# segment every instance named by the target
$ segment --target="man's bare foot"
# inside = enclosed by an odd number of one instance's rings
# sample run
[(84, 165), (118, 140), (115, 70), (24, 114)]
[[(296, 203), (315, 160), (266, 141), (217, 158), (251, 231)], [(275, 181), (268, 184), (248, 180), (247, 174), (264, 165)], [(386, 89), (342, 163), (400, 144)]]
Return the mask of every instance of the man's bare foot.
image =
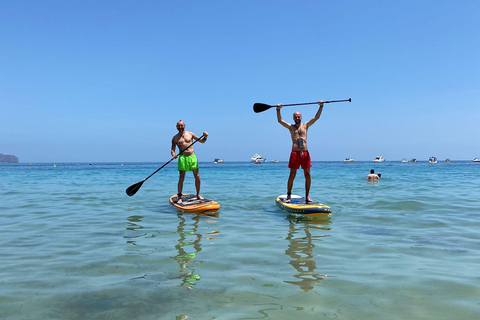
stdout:
[(197, 195), (197, 199), (200, 200), (204, 200), (204, 197), (203, 197), (199, 195)]
[(313, 200), (308, 197), (306, 197), (306, 202), (307, 204), (315, 202)]
[(291, 197), (289, 196), (287, 196), (285, 202), (286, 203), (290, 203), (291, 201)]
[(182, 204), (182, 200), (180, 196), (180, 199), (179, 197), (176, 203), (178, 204)]

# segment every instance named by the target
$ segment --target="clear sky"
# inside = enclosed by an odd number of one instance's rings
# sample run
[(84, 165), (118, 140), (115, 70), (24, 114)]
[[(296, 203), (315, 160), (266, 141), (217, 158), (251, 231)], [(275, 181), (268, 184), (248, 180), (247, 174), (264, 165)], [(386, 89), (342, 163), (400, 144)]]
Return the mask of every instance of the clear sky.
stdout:
[[(218, 157), (226, 161), (247, 160), (256, 152), (270, 159), (288, 160), (291, 144), (288, 131), (276, 122), (275, 108), (256, 115), (252, 109), (253, 103), (282, 104), (352, 98), (352, 103), (327, 104), (319, 121), (308, 132), (308, 145), (313, 160), (370, 160), (379, 155), (391, 160), (416, 157), (421, 161), (431, 157), (471, 160), (480, 156), (480, 115), (479, 104), (480, 82), (480, 1), (405, 0), (397, 1), (374, 0), (370, 1), (229, 1), (66, 1), (0, 0), (0, 153), (17, 155), (21, 162), (114, 162), (144, 161), (164, 162), (170, 159), (171, 138), (176, 132), (176, 122), (183, 118), (187, 130), (200, 134), (206, 130), (210, 136), (206, 144), (196, 144), (195, 149), (200, 161), (211, 161)], [(310, 106), (282, 108), (283, 118), (291, 123), (293, 111), (301, 111), (305, 122), (313, 117), (318, 107)]]

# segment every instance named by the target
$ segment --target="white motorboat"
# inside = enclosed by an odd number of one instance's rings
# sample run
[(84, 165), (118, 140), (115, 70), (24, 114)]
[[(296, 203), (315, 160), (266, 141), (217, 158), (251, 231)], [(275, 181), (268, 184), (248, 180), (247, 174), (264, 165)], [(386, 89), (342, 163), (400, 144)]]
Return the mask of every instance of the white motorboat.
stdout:
[(354, 159), (350, 158), (347, 158), (343, 161), (346, 162), (354, 162)]
[(251, 161), (255, 163), (258, 162), (265, 162), (266, 160), (266, 158), (261, 156), (257, 153), (252, 156)]
[(480, 158), (475, 158), (474, 157), (473, 162), (480, 162)]
[(412, 162), (417, 162), (417, 159), (415, 158), (413, 158), (409, 161)]
[(433, 156), (429, 158), (429, 163), (437, 163), (437, 158)]
[(278, 160), (271, 160), (272, 163), (278, 163)]
[(448, 158), (444, 161), (449, 162), (451, 162), (451, 160), (452, 159)]
[(407, 163), (408, 162), (407, 158), (404, 158), (400, 161), (403, 163)]
[(216, 158), (214, 161), (214, 163), (222, 163), (225, 161), (222, 159)]
[(378, 156), (372, 161), (375, 162), (384, 162), (385, 160), (386, 159), (380, 156)]

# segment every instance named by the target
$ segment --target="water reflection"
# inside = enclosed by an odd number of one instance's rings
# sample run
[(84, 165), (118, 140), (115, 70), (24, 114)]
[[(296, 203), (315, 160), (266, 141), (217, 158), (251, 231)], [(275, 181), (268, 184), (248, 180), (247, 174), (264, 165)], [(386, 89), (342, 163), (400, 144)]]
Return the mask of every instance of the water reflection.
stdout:
[(316, 272), (317, 264), (314, 252), (315, 244), (322, 240), (323, 237), (330, 236), (326, 234), (330, 229), (331, 220), (325, 221), (303, 220), (301, 218), (289, 217), (289, 230), (286, 238), (289, 242), (288, 249), (284, 252), (291, 258), (290, 263), (297, 272), (292, 276), (299, 280), (283, 282), (299, 286), (302, 290), (307, 291), (312, 290), (315, 286), (328, 275), (321, 275)]
[(126, 230), (128, 231), (129, 235), (124, 235), (124, 238), (128, 239), (127, 242), (128, 243), (133, 245), (137, 245), (136, 244), (135, 238), (144, 237), (147, 233), (142, 230), (144, 228), (140, 223), (144, 217), (140, 216), (134, 215), (127, 218), (129, 222), (128, 221)]
[(211, 231), (202, 234), (202, 229), (208, 230), (210, 225), (206, 225), (217, 222), (214, 219), (218, 218), (218, 215), (196, 215), (178, 214), (179, 222), (177, 229), (177, 233), (179, 236), (178, 244), (174, 247), (177, 249), (178, 254), (172, 258), (178, 262), (180, 268), (178, 276), (171, 278), (171, 280), (176, 279), (181, 279), (181, 286), (191, 289), (201, 278), (200, 274), (196, 273), (194, 266), (195, 265), (194, 260), (202, 249), (201, 239), (214, 240), (219, 239), (214, 236), (219, 234), (219, 231)]

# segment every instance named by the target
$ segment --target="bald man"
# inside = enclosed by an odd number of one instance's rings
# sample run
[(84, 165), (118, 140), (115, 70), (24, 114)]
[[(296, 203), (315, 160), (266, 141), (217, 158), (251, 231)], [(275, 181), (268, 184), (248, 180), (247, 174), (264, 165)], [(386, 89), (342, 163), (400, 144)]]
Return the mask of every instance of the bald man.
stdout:
[[(199, 174), (198, 161), (194, 152), (193, 146), (190, 146), (194, 140), (204, 143), (206, 142), (208, 136), (208, 132), (203, 132), (203, 138), (200, 139), (198, 136), (191, 132), (185, 130), (185, 125), (183, 121), (179, 120), (176, 125), (178, 132), (172, 139), (171, 154), (173, 158), (178, 158), (179, 181), (178, 184), (178, 198), (177, 203), (182, 204), (182, 198), (183, 184), (185, 177), (186, 171), (192, 171), (195, 179), (196, 194), (197, 199), (201, 200), (205, 199), (200, 195), (200, 187), (201, 183)], [(188, 147), (182, 154), (178, 155), (175, 152), (177, 146), (180, 151)]]
[(323, 109), (323, 101), (318, 101), (319, 108), (314, 118), (305, 123), (301, 124), (302, 116), (300, 112), (295, 112), (293, 115), (294, 124), (289, 124), (282, 119), (281, 112), (282, 104), (277, 105), (277, 119), (280, 124), (290, 131), (292, 142), (292, 149), (289, 161), (290, 172), (287, 184), (287, 197), (286, 202), (289, 203), (291, 198), (291, 193), (296, 173), (301, 166), (304, 172), (305, 182), (305, 195), (306, 203), (314, 202), (309, 198), (309, 194), (311, 182), (311, 173), (310, 175), (311, 161), (307, 148), (307, 134), (308, 128), (314, 124), (319, 119)]

